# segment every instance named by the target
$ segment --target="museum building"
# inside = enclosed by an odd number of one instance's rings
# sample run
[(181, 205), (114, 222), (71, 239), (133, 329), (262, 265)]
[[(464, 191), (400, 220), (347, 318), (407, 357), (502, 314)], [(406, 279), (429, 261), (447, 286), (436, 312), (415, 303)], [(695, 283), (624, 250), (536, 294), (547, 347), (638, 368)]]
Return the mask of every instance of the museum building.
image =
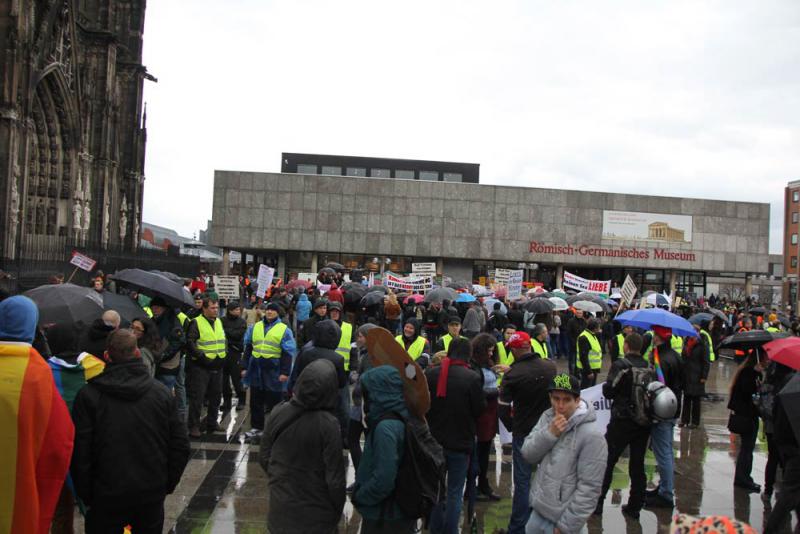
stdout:
[(314, 272), (331, 261), (352, 269), (408, 273), (413, 262), (436, 262), (438, 275), (477, 282), (485, 281), (496, 268), (525, 269), (525, 280), (542, 282), (548, 288), (561, 285), (565, 271), (587, 278), (621, 284), (629, 274), (641, 290), (669, 291), (675, 288), (680, 294), (707, 295), (709, 277), (741, 278), (748, 286), (753, 275), (768, 273), (769, 204), (760, 203), (507, 186), (445, 181), (442, 173), (436, 181), (420, 179), (418, 169), (414, 178), (348, 176), (343, 167), (326, 160), (327, 167), (342, 167), (342, 174), (322, 175), (322, 164), (299, 167), (309, 173), (266, 173), (216, 170), (210, 243), (223, 249), (224, 256), (234, 250), (277, 268), (277, 274), (289, 279), (300, 272)]

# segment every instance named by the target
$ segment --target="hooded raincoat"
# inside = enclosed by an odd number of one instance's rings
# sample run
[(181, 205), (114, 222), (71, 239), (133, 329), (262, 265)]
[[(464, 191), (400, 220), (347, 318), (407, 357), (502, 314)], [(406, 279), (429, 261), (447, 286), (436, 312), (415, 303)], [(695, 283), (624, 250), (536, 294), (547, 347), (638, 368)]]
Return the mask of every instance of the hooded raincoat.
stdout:
[(298, 378), (293, 399), (275, 408), (268, 418), (260, 452), (260, 463), (268, 475), (270, 493), (269, 500), (268, 525), (270, 532), (290, 534), (321, 533), (335, 532), (345, 503), (345, 466), (339, 424), (334, 414), (339, 402), (338, 385), (335, 366), (330, 362), (320, 359), (309, 364)]

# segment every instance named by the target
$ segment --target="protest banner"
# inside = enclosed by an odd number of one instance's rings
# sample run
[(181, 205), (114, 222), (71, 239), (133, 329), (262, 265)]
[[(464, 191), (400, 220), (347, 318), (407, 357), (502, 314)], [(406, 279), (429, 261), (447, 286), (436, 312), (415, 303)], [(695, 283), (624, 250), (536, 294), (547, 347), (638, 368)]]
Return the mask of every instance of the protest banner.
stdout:
[(297, 278), (299, 280), (307, 281), (313, 285), (316, 283), (317, 279), (317, 274), (315, 273), (298, 273)]
[(507, 299), (512, 300), (521, 297), (522, 291), (522, 286), (524, 274), (524, 270), (510, 270), (509, 273), (507, 283)]
[(626, 306), (630, 306), (638, 290), (630, 275), (627, 275), (624, 283), (620, 291), (622, 299), (622, 301)]
[(563, 278), (563, 285), (565, 288), (569, 288), (577, 290), (581, 292), (588, 292), (609, 296), (611, 285), (611, 280), (605, 281), (589, 280), (565, 271)]
[(386, 287), (394, 290), (418, 292), (423, 292), (432, 289), (433, 279), (433, 275), (418, 275), (414, 274), (404, 277), (397, 276), (389, 273), (385, 273), (383, 283)]
[(240, 288), (238, 276), (231, 276), (213, 275), (214, 288), (219, 298), (224, 299), (227, 301), (235, 300), (239, 300), (240, 296)]
[(581, 399), (586, 401), (589, 405), (593, 407), (597, 419), (592, 423), (600, 434), (606, 434), (606, 429), (610, 421), (612, 401), (605, 398), (602, 392), (603, 384), (599, 384), (581, 391)]
[(507, 269), (497, 268), (494, 274), (494, 284), (498, 286), (508, 286), (508, 281), (510, 276), (511, 270)]
[(274, 277), (275, 269), (274, 269), (263, 264), (260, 264), (257, 279), (257, 289), (256, 296), (263, 299), (267, 290), (272, 283)]
[(91, 258), (79, 253), (73, 250), (71, 259), (69, 263), (85, 271), (90, 272), (95, 266), (97, 262)]
[(426, 263), (412, 263), (412, 274), (427, 274), (436, 275), (436, 262), (428, 262)]

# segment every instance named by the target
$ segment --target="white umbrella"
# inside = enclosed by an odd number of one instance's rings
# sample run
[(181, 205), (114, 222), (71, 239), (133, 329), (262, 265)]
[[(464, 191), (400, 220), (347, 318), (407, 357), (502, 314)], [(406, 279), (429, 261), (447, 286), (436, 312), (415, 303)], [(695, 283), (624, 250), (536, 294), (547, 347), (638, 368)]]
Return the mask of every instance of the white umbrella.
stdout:
[(507, 307), (502, 302), (497, 299), (489, 298), (484, 300), (483, 304), (489, 313), (493, 312), (494, 303), (500, 303), (500, 309), (502, 313), (507, 314)]
[(588, 301), (576, 301), (571, 305), (576, 309), (591, 313), (598, 313), (603, 311), (603, 307), (594, 302)]
[(549, 299), (554, 305), (554, 311), (562, 311), (566, 310), (570, 307), (565, 300), (559, 297), (550, 297)]
[(473, 284), (472, 289), (472, 294), (477, 297), (481, 297), (488, 296), (492, 294), (491, 290), (490, 290), (484, 286), (477, 284)]

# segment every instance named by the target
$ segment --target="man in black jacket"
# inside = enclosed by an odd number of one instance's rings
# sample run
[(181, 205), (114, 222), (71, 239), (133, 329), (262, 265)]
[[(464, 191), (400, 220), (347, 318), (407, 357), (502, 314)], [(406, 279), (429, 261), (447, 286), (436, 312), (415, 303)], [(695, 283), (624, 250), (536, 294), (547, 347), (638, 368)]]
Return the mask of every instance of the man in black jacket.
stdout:
[[(505, 426), (513, 432), (513, 471), (514, 491), (511, 516), (507, 534), (523, 534), (530, 515), (529, 496), (532, 472), (532, 466), (523, 459), (521, 450), (525, 439), (539, 420), (542, 413), (551, 407), (548, 389), (557, 373), (556, 364), (551, 360), (541, 359), (538, 354), (533, 353), (529, 335), (524, 332), (515, 332), (506, 343), (506, 348), (511, 351), (514, 357), (514, 362), (503, 377), (499, 402), (499, 415)], [(511, 405), (513, 401), (513, 419), (511, 415)]]
[[(218, 317), (219, 307), (218, 302), (208, 297), (203, 297), (202, 314), (189, 322), (187, 329), (187, 359), (186, 382), (187, 395), (189, 403), (188, 418), (189, 435), (194, 438), (200, 437), (201, 414), (204, 401), (208, 398), (207, 415), (205, 421), (205, 427), (208, 432), (213, 432), (219, 430), (217, 419), (221, 399), (222, 379), (222, 368), (225, 362), (224, 337), (224, 331), (221, 327), (221, 321)], [(207, 350), (203, 347), (211, 347), (210, 342), (201, 339), (200, 323), (204, 331), (216, 334), (218, 322), (223, 335), (221, 343), (223, 347), (222, 354), (218, 354), (213, 350)]]
[(241, 382), (242, 366), (241, 358), (244, 351), (243, 339), (247, 329), (247, 323), (241, 316), (241, 307), (238, 301), (231, 301), (227, 306), (227, 313), (222, 319), (222, 323), (228, 345), (228, 350), (223, 367), (222, 386), (223, 412), (231, 411), (232, 405), (232, 395), (236, 395), (237, 401), (236, 410), (239, 411), (245, 408), (245, 392)]
[[(800, 510), (800, 449), (797, 437), (787, 412), (797, 407), (787, 407), (785, 399), (777, 394), (774, 403), (774, 438), (778, 446), (783, 464), (781, 490), (778, 495), (777, 501), (770, 515), (764, 531), (765, 534), (779, 533), (793, 510)], [(800, 377), (796, 374), (785, 387), (796, 384)]]
[(161, 533), (163, 529), (165, 496), (172, 493), (179, 482), (190, 455), (190, 447), (185, 427), (178, 417), (175, 397), (164, 385), (150, 377), (137, 349), (135, 336), (130, 330), (118, 330), (110, 335), (107, 350), (109, 361), (103, 373), (90, 380), (76, 397), (72, 413), (76, 429), (71, 473), (77, 494), (88, 507), (85, 527), (88, 534), (120, 532), (129, 524), (136, 533)]
[(655, 374), (641, 355), (643, 340), (638, 333), (630, 333), (623, 342), (624, 357), (616, 360), (611, 367), (606, 381), (603, 385), (603, 396), (613, 401), (610, 421), (606, 431), (606, 440), (608, 447), (608, 459), (601, 493), (594, 515), (601, 515), (605, 496), (609, 488), (616, 463), (626, 447), (630, 447), (628, 471), (631, 481), (631, 489), (627, 505), (622, 507), (622, 512), (637, 519), (644, 504), (646, 485), (646, 477), (644, 469), (645, 455), (650, 434), (651, 424), (634, 421), (635, 414), (633, 369), (646, 369), (648, 373), (647, 384), (655, 379)]
[(298, 333), (298, 340), (297, 345), (299, 350), (312, 339), (312, 332), (314, 325), (327, 319), (328, 307), (328, 303), (326, 299), (320, 298), (313, 302), (311, 316), (302, 323), (302, 327)]
[[(656, 489), (646, 492), (646, 506), (651, 507), (673, 508), (674, 504), (674, 470), (673, 435), (675, 419), (656, 422), (651, 429), (651, 446), (655, 455), (660, 476), (659, 484)], [(678, 400), (677, 415), (681, 410), (680, 402), (683, 388), (683, 365), (680, 357), (671, 347), (672, 329), (654, 325), (652, 328), (654, 348), (650, 356), (651, 361), (656, 369), (660, 368), (664, 378), (665, 385), (670, 388)]]
[(425, 372), (430, 393), (431, 404), (427, 417), (431, 433), (443, 448), (446, 462), (447, 478), (447, 494), (445, 507), (437, 506), (431, 519), (432, 527), (442, 532), (457, 532), (470, 457), (474, 449), (476, 434), (476, 422), (486, 405), (482, 387), (482, 375), (469, 367), (472, 352), (469, 340), (457, 337), (450, 342), (447, 356), (440, 365)]

